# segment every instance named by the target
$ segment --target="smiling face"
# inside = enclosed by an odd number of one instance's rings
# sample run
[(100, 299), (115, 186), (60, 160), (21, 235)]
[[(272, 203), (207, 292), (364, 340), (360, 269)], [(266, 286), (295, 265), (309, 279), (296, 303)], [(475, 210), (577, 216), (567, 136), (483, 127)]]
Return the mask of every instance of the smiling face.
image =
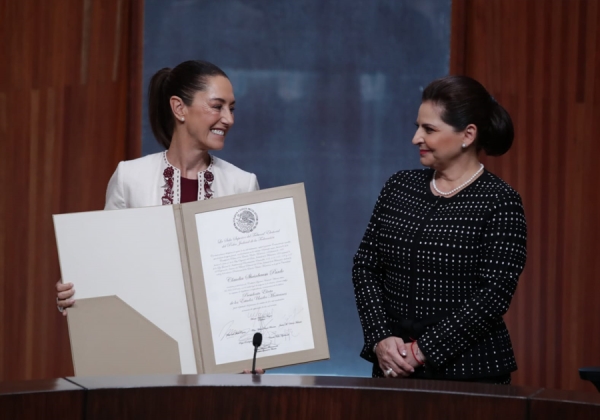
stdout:
[(234, 123), (234, 111), (235, 99), (231, 82), (224, 76), (211, 76), (206, 81), (206, 89), (195, 93), (192, 104), (188, 106), (182, 105), (181, 114), (185, 121), (183, 125), (189, 140), (193, 142), (194, 146), (202, 150), (219, 150), (223, 148), (226, 134)]
[(441, 169), (449, 166), (463, 155), (464, 151), (463, 144), (468, 148), (473, 140), (473, 133), (477, 131), (475, 125), (469, 125), (465, 130), (456, 132), (454, 128), (443, 121), (441, 117), (442, 113), (442, 108), (434, 103), (427, 101), (422, 103), (419, 109), (418, 116), (416, 123), (417, 130), (411, 142), (419, 147), (420, 159), (422, 165), (436, 169)]

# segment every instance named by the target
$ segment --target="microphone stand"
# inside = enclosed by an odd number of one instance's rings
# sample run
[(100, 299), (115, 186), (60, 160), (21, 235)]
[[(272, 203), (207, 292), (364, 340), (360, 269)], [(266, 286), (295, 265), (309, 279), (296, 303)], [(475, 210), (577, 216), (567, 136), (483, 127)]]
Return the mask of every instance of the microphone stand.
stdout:
[(256, 373), (255, 366), (256, 362), (256, 358), (258, 346), (255, 346), (254, 349), (254, 355), (253, 357), (252, 368), (251, 372), (254, 376)]
[(262, 344), (262, 334), (258, 332), (254, 334), (253, 339), (254, 353), (252, 365), (252, 369), (251, 373), (256, 376), (256, 370), (255, 368), (257, 351), (258, 347)]

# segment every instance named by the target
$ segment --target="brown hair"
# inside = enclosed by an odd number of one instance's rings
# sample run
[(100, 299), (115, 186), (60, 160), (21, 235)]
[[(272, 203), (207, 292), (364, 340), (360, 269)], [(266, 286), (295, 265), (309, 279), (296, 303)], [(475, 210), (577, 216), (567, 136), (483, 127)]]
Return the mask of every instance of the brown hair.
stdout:
[(198, 60), (192, 60), (181, 63), (173, 69), (164, 68), (155, 73), (150, 81), (148, 93), (149, 119), (153, 133), (157, 141), (168, 150), (170, 145), (175, 125), (175, 121), (170, 104), (170, 97), (177, 96), (188, 106), (192, 104), (195, 93), (206, 89), (208, 78), (214, 76), (228, 77), (219, 67), (211, 63)]
[(470, 124), (474, 124), (478, 128), (475, 143), (477, 150), (484, 150), (487, 155), (499, 156), (507, 152), (513, 143), (514, 135), (513, 123), (509, 114), (489, 93), (481, 83), (467, 76), (448, 76), (434, 81), (427, 86), (422, 95), (422, 102), (431, 101), (443, 109), (441, 119), (458, 131), (462, 131)]

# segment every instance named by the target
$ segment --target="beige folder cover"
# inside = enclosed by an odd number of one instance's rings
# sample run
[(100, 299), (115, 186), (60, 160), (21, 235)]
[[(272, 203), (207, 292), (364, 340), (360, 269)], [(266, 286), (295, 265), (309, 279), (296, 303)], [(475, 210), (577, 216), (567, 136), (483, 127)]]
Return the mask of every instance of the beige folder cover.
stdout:
[[(78, 310), (69, 312), (69, 327), (75, 376), (133, 375), (148, 374), (165, 374), (182, 373), (177, 342), (116, 296), (106, 296), (78, 300)], [(83, 331), (86, 338), (78, 339)]]
[[(197, 374), (196, 353), (190, 323), (191, 315), (188, 309), (185, 284), (173, 205), (142, 208), (54, 215), (54, 220), (61, 268), (62, 280), (75, 284), (75, 305), (69, 309), (68, 324), (76, 376), (96, 374), (87, 368), (93, 367), (99, 360), (118, 355), (118, 359), (95, 372), (108, 375), (123, 375), (132, 372), (128, 366), (136, 367), (138, 373)], [(156, 349), (167, 349), (168, 338), (175, 342), (175, 351), (165, 351), (157, 362), (143, 357), (146, 351), (150, 357)], [(135, 341), (126, 345), (106, 335), (112, 331)], [(101, 339), (96, 343), (98, 334)]]

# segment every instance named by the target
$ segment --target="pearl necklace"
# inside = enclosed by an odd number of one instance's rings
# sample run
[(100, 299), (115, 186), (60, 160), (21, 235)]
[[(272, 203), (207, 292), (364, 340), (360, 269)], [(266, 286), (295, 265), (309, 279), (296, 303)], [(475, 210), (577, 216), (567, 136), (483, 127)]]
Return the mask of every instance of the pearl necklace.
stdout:
[(435, 182), (435, 178), (438, 171), (434, 171), (433, 179), (432, 180), (432, 184), (434, 189), (439, 195), (444, 196), (448, 196), (460, 190), (471, 183), (483, 170), (484, 169), (484, 165), (480, 163), (480, 168), (465, 182), (459, 186), (447, 192), (443, 192), (438, 189)]

